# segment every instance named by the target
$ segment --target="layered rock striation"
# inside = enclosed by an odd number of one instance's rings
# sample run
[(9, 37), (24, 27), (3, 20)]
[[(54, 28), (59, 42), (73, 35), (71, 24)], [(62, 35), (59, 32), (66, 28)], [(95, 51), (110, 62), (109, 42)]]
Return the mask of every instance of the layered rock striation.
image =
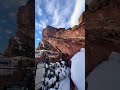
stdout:
[[(80, 24), (66, 30), (65, 28), (56, 28), (49, 26), (47, 26), (47, 27), (43, 29), (42, 36), (43, 37), (42, 42), (40, 42), (38, 47), (37, 50), (40, 50), (48, 48), (49, 50), (60, 53), (67, 56), (68, 60), (69, 59), (76, 53), (80, 50), (80, 48), (84, 47), (85, 45), (85, 29), (83, 21), (81, 24), (80, 22)], [(80, 20), (84, 18), (82, 18), (78, 21), (82, 22)], [(63, 56), (59, 55), (57, 56), (61, 56), (61, 57)]]

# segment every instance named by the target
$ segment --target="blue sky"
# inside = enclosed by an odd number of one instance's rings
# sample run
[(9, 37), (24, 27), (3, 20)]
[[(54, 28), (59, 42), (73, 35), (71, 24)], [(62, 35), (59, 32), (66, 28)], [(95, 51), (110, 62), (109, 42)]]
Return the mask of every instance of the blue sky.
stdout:
[(81, 15), (85, 8), (85, 0), (35, 0), (35, 45), (36, 49), (39, 43), (42, 39), (42, 32), (43, 28), (44, 28), (49, 25), (49, 26), (53, 26), (57, 28), (68, 28), (73, 26), (77, 24), (78, 24), (78, 19), (80, 15)]
[(27, 0), (3, 0), (5, 1), (1, 0), (0, 1), (0, 52), (3, 52), (8, 45), (8, 41), (11, 35), (15, 35), (17, 29), (16, 28), (16, 16), (18, 8), (19, 7), (23, 5), (25, 5), (25, 4)]

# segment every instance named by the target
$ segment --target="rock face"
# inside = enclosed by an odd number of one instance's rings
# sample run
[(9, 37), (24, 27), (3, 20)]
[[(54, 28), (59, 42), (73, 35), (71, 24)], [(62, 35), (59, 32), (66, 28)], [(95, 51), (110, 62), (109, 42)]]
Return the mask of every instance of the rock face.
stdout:
[[(88, 9), (85, 13), (85, 18), (86, 24), (85, 22), (86, 36), (86, 75), (87, 75), (98, 65), (105, 60), (107, 60), (106, 58), (109, 56), (112, 51), (119, 52), (120, 52), (120, 16), (120, 10), (118, 4), (119, 3), (118, 0), (93, 0), (89, 6), (88, 4)], [(100, 2), (102, 3), (99, 3)]]
[(29, 0), (26, 5), (19, 8), (17, 14), (17, 27), (16, 36), (12, 36), (9, 40), (8, 48), (6, 50), (4, 55), (9, 56), (25, 56), (34, 57), (34, 26), (35, 28), (34, 23), (35, 25), (34, 18), (34, 0)]
[(43, 28), (42, 37), (43, 35), (42, 44), (41, 41), (37, 49), (39, 50), (43, 49), (43, 45), (45, 49), (46, 45), (48, 49), (53, 51), (62, 53), (63, 54), (68, 56), (68, 59), (70, 59), (73, 55), (79, 51), (81, 47), (84, 47), (85, 43), (85, 33), (84, 24), (82, 24), (84, 23), (80, 24), (77, 26), (76, 24), (75, 28), (72, 28), (65, 30), (65, 28), (57, 28), (59, 29), (49, 26), (47, 26), (44, 30)]
[(120, 6), (120, 1), (118, 0), (92, 0), (90, 4), (88, 6), (89, 10), (94, 12), (95, 11), (102, 8), (111, 4), (115, 7), (116, 7), (120, 8), (119, 4)]

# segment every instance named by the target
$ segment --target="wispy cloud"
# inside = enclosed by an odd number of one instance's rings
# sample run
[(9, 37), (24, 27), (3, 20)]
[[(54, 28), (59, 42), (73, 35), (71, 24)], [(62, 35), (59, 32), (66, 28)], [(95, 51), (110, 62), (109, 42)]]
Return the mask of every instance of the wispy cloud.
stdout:
[[(58, 28), (62, 27), (67, 28), (69, 24), (70, 20), (69, 21), (68, 17), (69, 19), (72, 14), (72, 12), (74, 8), (74, 1), (72, 0), (65, 0), (67, 1), (61, 0), (60, 1), (54, 0), (36, 0), (36, 5), (35, 9), (36, 17), (39, 17), (37, 16), (41, 17), (40, 20), (36, 20), (36, 25), (37, 23), (36, 27), (37, 26), (39, 25), (39, 27), (41, 26), (42, 30), (44, 28), (48, 25), (50, 25)], [(40, 26), (38, 23), (42, 24)]]
[(76, 0), (75, 7), (73, 13), (71, 17), (71, 21), (70, 22), (71, 26), (77, 25), (78, 24), (78, 20), (80, 16), (83, 12), (85, 9), (85, 0)]
[(52, 26), (58, 28), (68, 28), (76, 24), (78, 24), (78, 19), (81, 13), (83, 12), (85, 4), (85, 0), (35, 0), (35, 29), (38, 36), (36, 39), (36, 44), (38, 44), (37, 39), (41, 37), (42, 37), (42, 32), (43, 28), (44, 28), (49, 25), (50, 26)]
[(41, 5), (42, 1), (40, 0), (35, 0), (35, 14), (38, 16), (42, 16), (42, 12)]
[(51, 25), (58, 28), (62, 27), (67, 28), (68, 26), (66, 25), (69, 25), (69, 20), (68, 17), (69, 19), (71, 15), (74, 7), (74, 1), (73, 0), (69, 0), (63, 1), (65, 0), (58, 1), (54, 0), (48, 1), (50, 0), (46, 0), (46, 10), (49, 15), (51, 15), (52, 21)]
[(5, 31), (6, 34), (11, 35), (13, 32), (11, 30), (7, 29)]
[(36, 39), (39, 41), (42, 39), (38, 38)]

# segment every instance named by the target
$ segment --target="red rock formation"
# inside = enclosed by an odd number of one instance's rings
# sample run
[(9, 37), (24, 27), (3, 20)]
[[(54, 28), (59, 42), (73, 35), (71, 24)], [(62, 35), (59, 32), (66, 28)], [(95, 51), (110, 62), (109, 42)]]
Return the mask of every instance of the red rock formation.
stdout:
[(81, 47), (84, 47), (85, 43), (85, 36), (84, 23), (83, 25), (81, 24), (75, 27), (78, 27), (74, 29), (75, 30), (71, 29), (66, 30), (63, 28), (59, 28), (59, 29), (49, 26), (48, 26), (44, 29), (43, 30), (43, 34), (42, 32), (43, 37), (43, 41), (42, 39), (43, 44), (41, 42), (39, 45), (37, 49), (38, 49), (38, 50), (43, 48), (41, 48), (43, 45), (44, 43), (44, 46), (47, 46), (48, 43), (50, 45), (48, 45), (50, 50), (56, 51), (61, 53), (63, 54), (67, 54), (69, 58), (70, 59), (75, 53), (79, 51)]
[(34, 0), (29, 0), (26, 5), (19, 8), (17, 14), (17, 28), (16, 35), (10, 38), (9, 41), (8, 48), (6, 50), (4, 55), (12, 57), (10, 56), (25, 56), (34, 57), (34, 23), (35, 25), (34, 18)]
[(16, 36), (20, 37), (24, 43), (28, 44), (29, 45), (34, 48), (34, 43), (33, 45), (34, 41), (34, 37), (35, 25), (34, 27), (35, 23), (34, 18), (35, 17), (34, 12), (35, 11), (34, 8), (35, 8), (34, 5), (34, 0), (29, 0), (25, 6), (20, 7), (17, 13), (17, 29)]
[[(86, 75), (87, 75), (98, 65), (105, 60), (107, 60), (106, 58), (109, 56), (112, 51), (120, 52), (120, 16), (120, 10), (118, 5), (117, 5), (118, 0), (102, 0), (98, 1), (99, 0), (93, 0), (93, 2), (87, 7), (89, 7), (87, 11), (85, 13), (85, 18), (86, 24), (85, 22), (86, 28), (85, 26), (86, 30)], [(101, 5), (99, 2), (101, 1)]]

